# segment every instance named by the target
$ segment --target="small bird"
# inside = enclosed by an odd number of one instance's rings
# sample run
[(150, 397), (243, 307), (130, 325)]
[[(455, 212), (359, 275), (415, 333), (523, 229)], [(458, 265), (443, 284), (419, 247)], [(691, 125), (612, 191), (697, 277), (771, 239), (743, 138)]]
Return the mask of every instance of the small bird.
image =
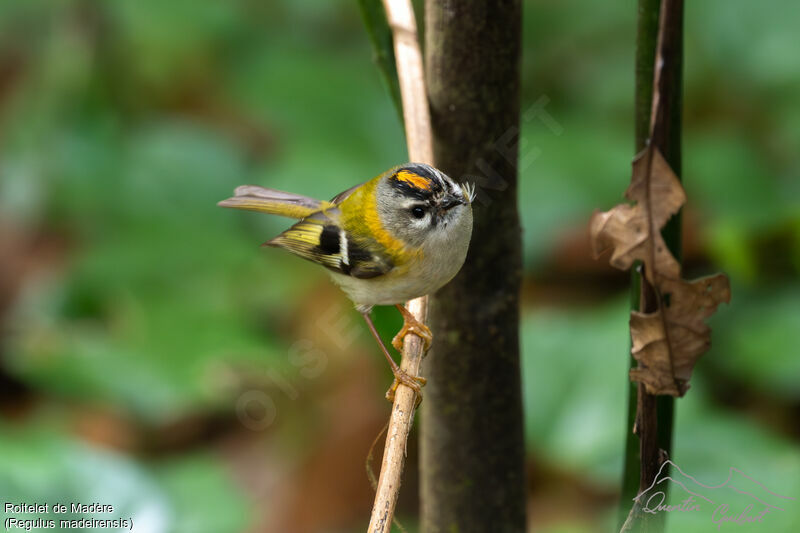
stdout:
[(237, 186), (234, 197), (218, 202), (219, 206), (255, 211), (299, 219), (297, 223), (263, 245), (281, 248), (327, 268), (334, 282), (347, 294), (363, 317), (389, 363), (395, 379), (386, 396), (391, 400), (399, 383), (409, 386), (419, 394), (425, 378), (408, 375), (395, 362), (380, 338), (370, 317), (371, 309), (377, 305), (395, 305), (404, 317), (404, 325), (391, 343), (398, 351), (402, 351), (402, 340), (409, 331), (424, 339), (426, 351), (432, 340), (431, 330), (416, 319), (401, 303), (434, 292), (451, 280), (462, 267), (468, 250), (472, 229), (472, 204), (476, 192), (471, 184), (460, 185), (434, 167), (419, 163), (409, 163), (391, 169), (364, 183), (346, 190), (327, 202), (292, 193), (250, 185)]

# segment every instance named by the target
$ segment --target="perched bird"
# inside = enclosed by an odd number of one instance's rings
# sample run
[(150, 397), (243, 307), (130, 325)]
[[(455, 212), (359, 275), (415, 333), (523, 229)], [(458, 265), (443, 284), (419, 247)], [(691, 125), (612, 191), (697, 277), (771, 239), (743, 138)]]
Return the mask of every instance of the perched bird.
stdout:
[(355, 304), (388, 360), (395, 378), (387, 396), (391, 398), (400, 382), (419, 392), (425, 378), (409, 375), (396, 364), (381, 340), (370, 317), (374, 305), (395, 305), (404, 317), (404, 326), (391, 343), (401, 351), (403, 338), (409, 331), (419, 335), (428, 349), (432, 340), (431, 330), (415, 319), (401, 303), (435, 291), (452, 279), (460, 269), (466, 257), (472, 230), (472, 204), (475, 188), (468, 184), (460, 185), (431, 165), (411, 163), (393, 168), (366, 182), (344, 191), (328, 202), (286, 192), (249, 185), (237, 187), (234, 196), (217, 204), (221, 206), (255, 211), (300, 219), (297, 223), (265, 244), (283, 249), (327, 268), (332, 278)]

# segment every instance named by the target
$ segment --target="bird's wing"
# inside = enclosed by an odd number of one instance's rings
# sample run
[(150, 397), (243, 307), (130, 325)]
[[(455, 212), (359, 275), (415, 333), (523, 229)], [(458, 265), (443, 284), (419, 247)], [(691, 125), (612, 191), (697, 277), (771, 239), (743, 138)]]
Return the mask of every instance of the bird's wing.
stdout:
[(336, 206), (340, 205), (343, 201), (349, 197), (355, 190), (361, 187), (365, 183), (361, 183), (350, 188), (338, 194), (330, 200), (330, 203)]
[(234, 196), (218, 203), (219, 206), (256, 211), (299, 219), (307, 217), (318, 211), (331, 207), (331, 203), (292, 193), (251, 185), (244, 185), (236, 188)]
[(283, 248), (303, 258), (322, 265), (338, 273), (364, 279), (376, 277), (387, 273), (394, 267), (393, 263), (387, 255), (369, 250), (377, 248), (354, 238), (339, 226), (340, 213), (337, 208), (331, 208), (311, 214), (264, 245)]

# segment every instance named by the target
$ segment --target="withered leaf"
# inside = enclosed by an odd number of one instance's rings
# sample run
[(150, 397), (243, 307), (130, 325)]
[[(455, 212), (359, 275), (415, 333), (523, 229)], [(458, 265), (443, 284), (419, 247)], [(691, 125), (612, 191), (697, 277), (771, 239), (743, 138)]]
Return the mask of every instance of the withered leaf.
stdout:
[(679, 278), (680, 266), (670, 253), (659, 231), (670, 217), (677, 213), (686, 200), (686, 195), (678, 179), (658, 149), (648, 147), (635, 156), (631, 183), (624, 196), (635, 203), (635, 205), (621, 204), (606, 212), (595, 213), (590, 223), (590, 228), (593, 251), (596, 257), (609, 248), (614, 249), (609, 263), (618, 269), (628, 270), (636, 260), (644, 261), (648, 271), (648, 279), (652, 279), (652, 269), (668, 277)]
[(631, 379), (644, 383), (648, 393), (681, 396), (688, 390), (688, 382), (697, 359), (710, 348), (710, 329), (703, 321), (717, 310), (718, 303), (730, 301), (729, 281), (725, 275), (718, 274), (690, 282), (679, 280), (662, 280), (661, 287), (662, 308), (652, 313), (632, 312), (630, 322), (633, 356), (639, 363), (639, 367), (631, 370)]
[(697, 359), (710, 347), (710, 329), (703, 321), (716, 310), (719, 303), (730, 301), (730, 289), (727, 277), (721, 274), (689, 282), (680, 278), (681, 266), (670, 252), (661, 235), (661, 229), (686, 201), (686, 195), (677, 177), (658, 149), (648, 147), (637, 155), (633, 163), (632, 181), (624, 195), (636, 205), (622, 204), (604, 213), (595, 213), (590, 223), (592, 246), (596, 256), (606, 249), (612, 248), (611, 265), (621, 269), (629, 269), (636, 260), (643, 261), (645, 277), (656, 293), (659, 308), (649, 313), (632, 312), (630, 322), (633, 355), (640, 364), (630, 371), (631, 379), (643, 383), (648, 393), (681, 396), (688, 390), (688, 382)]

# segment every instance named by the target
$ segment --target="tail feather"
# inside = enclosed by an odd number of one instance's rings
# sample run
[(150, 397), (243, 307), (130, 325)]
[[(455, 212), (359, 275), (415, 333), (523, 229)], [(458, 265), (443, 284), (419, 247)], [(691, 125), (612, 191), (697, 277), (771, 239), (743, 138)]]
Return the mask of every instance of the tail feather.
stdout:
[(316, 212), (331, 206), (329, 202), (320, 201), (312, 198), (292, 193), (250, 185), (236, 187), (234, 196), (218, 203), (219, 206), (268, 213), (298, 219), (304, 218)]

